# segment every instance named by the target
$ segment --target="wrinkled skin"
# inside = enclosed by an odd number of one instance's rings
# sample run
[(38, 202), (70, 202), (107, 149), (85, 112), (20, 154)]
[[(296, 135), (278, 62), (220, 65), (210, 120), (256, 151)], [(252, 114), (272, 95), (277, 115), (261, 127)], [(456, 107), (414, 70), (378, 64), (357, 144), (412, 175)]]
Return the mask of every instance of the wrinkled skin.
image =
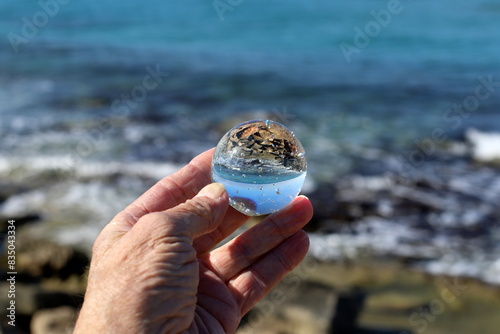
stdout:
[(217, 244), (233, 232), (246, 221), (247, 217), (228, 206), (228, 196), (221, 184), (209, 184), (212, 149), (201, 154), (178, 172), (163, 179), (120, 213), (104, 228), (94, 244), (88, 284), (85, 300), (76, 325), (75, 333), (234, 333), (243, 315), (304, 258), (309, 245), (308, 236), (301, 229), (312, 217), (312, 206), (307, 198), (300, 196), (283, 210), (267, 217), (261, 222), (222, 246), (214, 249)]

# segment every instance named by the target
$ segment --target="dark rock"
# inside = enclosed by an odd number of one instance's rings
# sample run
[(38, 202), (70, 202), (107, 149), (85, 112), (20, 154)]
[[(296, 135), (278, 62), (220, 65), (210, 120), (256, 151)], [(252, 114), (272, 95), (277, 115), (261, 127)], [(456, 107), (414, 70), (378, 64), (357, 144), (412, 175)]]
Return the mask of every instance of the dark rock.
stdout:
[(18, 184), (14, 183), (10, 183), (0, 182), (0, 204), (4, 202), (6, 200), (13, 195), (21, 193), (27, 190), (26, 187), (24, 187)]
[(356, 330), (355, 334), (410, 334), (414, 333), (410, 331), (409, 330), (399, 329), (385, 329), (379, 328), (381, 329), (374, 329), (360, 328)]
[(1, 334), (30, 334), (30, 323), (33, 316), (25, 314), (16, 312), (16, 318), (15, 327), (8, 324), (9, 319), (7, 317), (3, 317), (1, 324), (0, 331)]
[(380, 328), (374, 328), (360, 327), (358, 324), (358, 318), (363, 311), (363, 307), (367, 296), (366, 292), (356, 287), (354, 287), (351, 291), (340, 294), (337, 300), (337, 304), (335, 308), (335, 313), (332, 319), (329, 333), (332, 334), (411, 334), (411, 331), (404, 329)]
[(309, 281), (304, 279), (306, 272), (302, 271), (296, 275), (291, 274), (281, 282), (270, 292), (251, 310), (245, 315), (241, 322), (237, 333), (325, 333), (328, 325), (328, 318), (331, 313), (334, 301), (336, 297), (336, 293), (332, 288), (321, 283)]
[(62, 246), (46, 240), (22, 239), (18, 242), (17, 269), (19, 273), (35, 279), (54, 277), (66, 279), (72, 275), (82, 276), (89, 263), (89, 259), (86, 254), (68, 246)]
[(305, 227), (305, 231), (315, 231), (319, 229), (323, 221), (328, 219), (347, 220), (346, 217), (337, 217), (346, 211), (339, 208), (339, 205), (336, 199), (336, 192), (337, 190), (334, 184), (324, 183), (319, 185), (313, 192), (307, 194), (314, 208), (314, 215), (310, 222)]
[[(63, 290), (63, 285), (58, 291), (51, 291), (45, 290), (40, 284), (25, 284), (16, 282), (16, 313), (20, 314), (31, 315), (38, 310), (54, 308), (62, 306), (69, 306), (75, 308), (79, 308), (83, 302), (83, 291), (80, 293), (74, 293)], [(4, 317), (7, 313), (6, 312), (7, 307), (10, 300), (7, 297), (7, 293), (0, 295), (0, 316)], [(7, 291), (7, 283), (1, 283), (0, 288), (3, 291)]]
[(357, 320), (363, 308), (363, 305), (366, 297), (366, 293), (359, 289), (352, 289), (354, 290), (342, 294), (338, 297), (336, 306), (329, 333), (332, 334), (357, 334)]
[(62, 306), (68, 306), (78, 308), (82, 305), (83, 301), (83, 295), (77, 294), (79, 295), (71, 294), (66, 292), (60, 291), (42, 291), (34, 294), (34, 300), (36, 309), (48, 309), (57, 307)]

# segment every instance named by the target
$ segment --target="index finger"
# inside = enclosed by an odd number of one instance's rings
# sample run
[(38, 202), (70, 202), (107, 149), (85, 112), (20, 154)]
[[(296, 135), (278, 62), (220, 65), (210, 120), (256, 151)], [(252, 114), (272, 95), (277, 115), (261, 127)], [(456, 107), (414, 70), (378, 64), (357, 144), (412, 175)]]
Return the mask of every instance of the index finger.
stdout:
[(211, 164), (214, 147), (202, 153), (196, 157), (188, 164), (178, 171), (162, 179), (122, 211), (117, 218), (123, 219), (132, 226), (143, 216), (149, 213), (163, 211), (170, 209), (192, 198), (205, 186), (211, 182)]

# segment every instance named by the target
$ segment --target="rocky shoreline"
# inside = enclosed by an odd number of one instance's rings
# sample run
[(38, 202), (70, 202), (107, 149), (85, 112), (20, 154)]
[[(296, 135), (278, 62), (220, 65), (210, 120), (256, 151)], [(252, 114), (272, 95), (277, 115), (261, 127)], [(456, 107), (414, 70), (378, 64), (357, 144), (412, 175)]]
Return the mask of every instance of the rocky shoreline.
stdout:
[[(71, 333), (79, 309), (82, 303), (86, 284), (86, 269), (89, 263), (88, 255), (72, 247), (60, 245), (48, 240), (34, 238), (28, 235), (20, 228), (16, 234), (15, 294), (14, 298), (8, 298), (9, 283), (7, 279), (6, 255), (2, 255), (2, 278), (0, 282), (1, 325), (2, 333), (22, 334), (26, 333), (39, 334)], [(8, 323), (12, 320), (7, 317), (7, 310), (10, 300), (15, 300), (15, 327)]]
[(336, 260), (368, 258), (390, 258), (402, 261), (413, 267), (432, 273), (476, 278), (490, 284), (500, 285), (500, 166), (495, 159), (486, 162), (474, 160), (474, 143), (453, 143), (458, 149), (435, 149), (435, 154), (410, 165), (404, 156), (391, 156), (384, 159), (381, 152), (360, 152), (355, 171), (333, 182), (322, 184), (308, 195), (315, 206), (315, 215), (308, 227), (311, 239), (311, 254), (320, 260)]
[[(324, 261), (308, 256), (304, 261), (243, 318), (237, 334), (257, 333), (272, 334), (364, 333), (395, 334), (421, 333), (444, 334), (452, 332), (458, 334), (469, 334), (481, 328), (481, 333), (494, 334), (499, 323), (498, 316), (500, 312), (500, 289), (477, 280), (460, 277), (428, 274), (420, 270), (408, 268), (405, 262), (386, 259), (369, 259)], [(5, 311), (0, 312), (3, 334), (50, 334), (71, 333), (82, 302), (86, 284), (86, 271), (89, 259), (87, 255), (71, 247), (58, 245), (50, 241), (30, 238), (21, 234), (18, 250), (18, 272), (16, 284), (16, 327), (8, 326)], [(0, 284), (0, 299), (1, 309), (6, 311), (8, 282), (3, 278)]]
[[(478, 319), (494, 323), (493, 314), (499, 312), (500, 258), (500, 168), (494, 154), (484, 148), (487, 136), (474, 132), (464, 141), (433, 149), (433, 154), (417, 161), (412, 153), (397, 156), (371, 149), (354, 151), (352, 172), (329, 182), (317, 184), (305, 189), (315, 208), (314, 218), (307, 227), (311, 240), (310, 255), (306, 263), (279, 286), (280, 294), (272, 294), (244, 319), (240, 328), (241, 334), (258, 327), (257, 333), (325, 333), (332, 327), (337, 304), (363, 299), (359, 312), (341, 318), (352, 319), (350, 326), (356, 331), (385, 327), (418, 332), (433, 300), (439, 300), (444, 278), (464, 280), (469, 288), (460, 302), (447, 304), (442, 316), (428, 324), (428, 333), (449, 333), (444, 328), (452, 325), (451, 314), (469, 319), (480, 310), (489, 310), (477, 314)], [(37, 182), (22, 183), (23, 178), (13, 172), (3, 181), (0, 190), (0, 229), (4, 237), (9, 219), (16, 219), (17, 249), (18, 326), (14, 329), (6, 325), (5, 311), (0, 312), (4, 333), (69, 333), (82, 300), (86, 282), (85, 272), (89, 259), (89, 243), (99, 231), (96, 221), (105, 224), (111, 211), (115, 212), (136, 196), (137, 189), (145, 189), (166, 171), (176, 170), (174, 165), (163, 164), (142, 170), (140, 165), (108, 166), (109, 172), (97, 167), (70, 170), (55, 182), (54, 170), (39, 168), (38, 174), (30, 177)], [(79, 207), (82, 193), (64, 194), (62, 188), (77, 182), (97, 196), (87, 207)], [(86, 244), (79, 233), (76, 239), (61, 237), (60, 230), (71, 228), (73, 237), (77, 228), (91, 230)], [(6, 311), (6, 276), (0, 282), (0, 305)], [(261, 319), (262, 326), (249, 327), (256, 315), (265, 311), (270, 315)], [(109, 198), (116, 202), (109, 213), (101, 213)], [(463, 324), (469, 331), (456, 328), (453, 333), (469, 333), (475, 331)], [(3, 270), (7, 263), (4, 253), (1, 265)], [(415, 297), (416, 291), (424, 294), (425, 298)], [(485, 161), (485, 151), (493, 158)], [(478, 320), (470, 320), (471, 324), (480, 325)], [(64, 198), (65, 202), (53, 201), (57, 198)]]
[(284, 280), (247, 314), (240, 326), (237, 334), (332, 334), (337, 333), (360, 334), (414, 334), (419, 333), (442, 334), (467, 334), (480, 332), (486, 334), (496, 334), (499, 325), (500, 295), (498, 288), (486, 285), (476, 280), (445, 276), (436, 276), (409, 269), (401, 264), (385, 262), (344, 263), (319, 261), (309, 258)]

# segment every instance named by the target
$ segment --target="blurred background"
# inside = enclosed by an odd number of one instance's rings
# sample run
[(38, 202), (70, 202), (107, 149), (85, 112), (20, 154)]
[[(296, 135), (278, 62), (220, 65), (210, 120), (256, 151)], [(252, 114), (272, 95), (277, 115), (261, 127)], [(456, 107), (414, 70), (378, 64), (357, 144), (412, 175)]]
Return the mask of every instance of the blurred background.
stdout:
[[(286, 298), (265, 300), (242, 321), (240, 333), (497, 333), (500, 308), (500, 121), (498, 114), (500, 107), (500, 2), (493, 0), (409, 0), (279, 1), (245, 0), (185, 1), (93, 0), (21, 0), (0, 2), (0, 227), (4, 237), (9, 219), (16, 219), (19, 327), (9, 327), (2, 316), (5, 333), (63, 333), (74, 315), (85, 286), (83, 272), (94, 238), (114, 215), (162, 177), (175, 171), (197, 154), (216, 145), (221, 136), (233, 126), (247, 119), (269, 118), (288, 126), (304, 144), (308, 159), (308, 177), (303, 191), (315, 204), (315, 217), (308, 227), (312, 247), (306, 263), (277, 288)], [(7, 305), (7, 285), (2, 278), (2, 305)]]

